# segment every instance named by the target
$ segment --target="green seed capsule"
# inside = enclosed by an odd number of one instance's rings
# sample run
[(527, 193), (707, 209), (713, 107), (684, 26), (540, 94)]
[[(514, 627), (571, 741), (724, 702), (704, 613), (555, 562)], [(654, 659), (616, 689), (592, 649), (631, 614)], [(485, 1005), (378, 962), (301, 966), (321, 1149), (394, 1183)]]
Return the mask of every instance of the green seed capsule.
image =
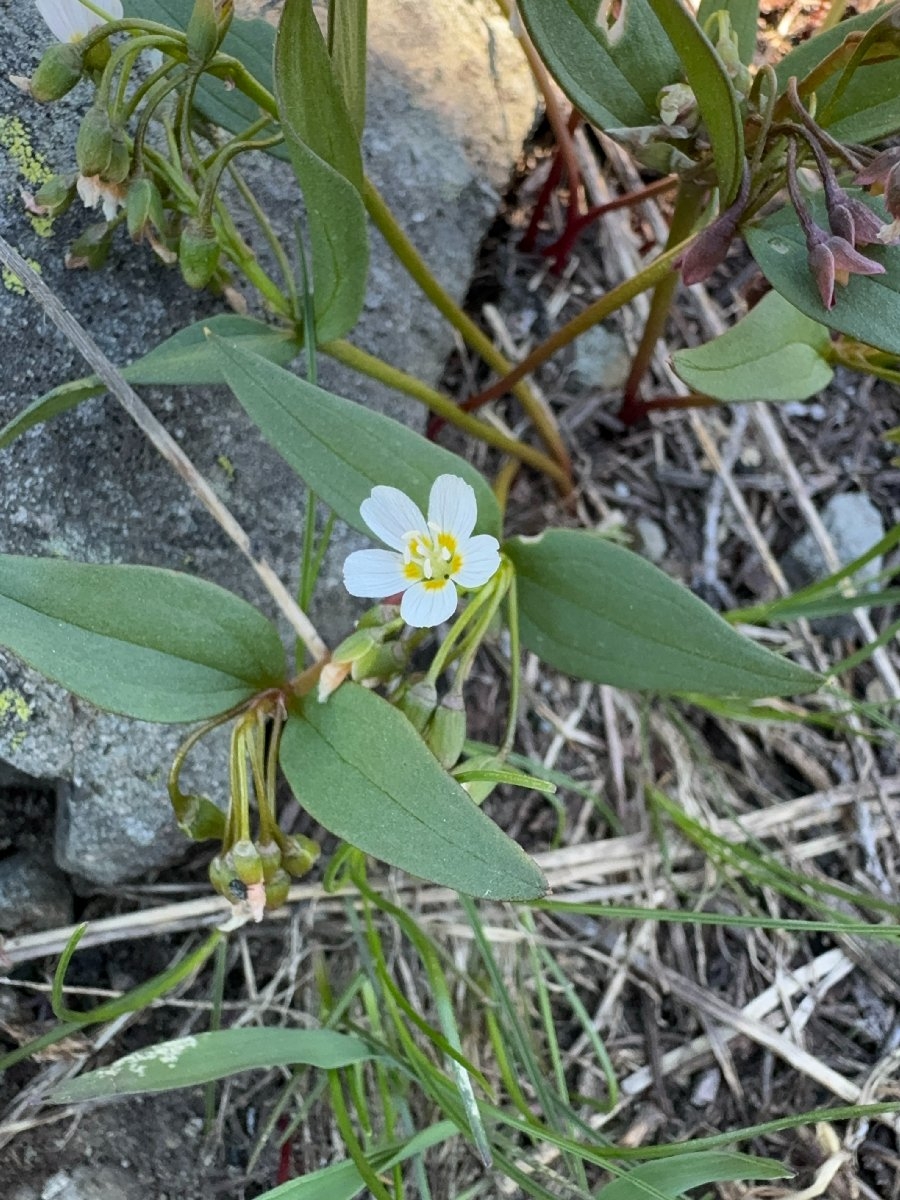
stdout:
[(313, 840), (302, 835), (282, 835), (278, 838), (282, 854), (282, 866), (291, 875), (296, 878), (306, 875), (318, 859), (321, 851), (319, 845)]
[(105, 221), (89, 226), (71, 245), (66, 257), (66, 265), (71, 268), (81, 268), (98, 269), (103, 266), (108, 255), (112, 239), (109, 226)]
[(266, 909), (270, 911), (281, 907), (287, 900), (291, 884), (290, 877), (285, 870), (279, 869), (265, 885)]
[(67, 211), (75, 195), (76, 175), (54, 175), (42, 185), (35, 194), (35, 202), (47, 210), (47, 215), (54, 218)]
[(220, 39), (215, 0), (196, 0), (186, 29), (186, 41), (190, 61), (198, 65), (205, 65), (216, 52)]
[(262, 883), (264, 879), (263, 866), (263, 861), (255, 845), (248, 839), (239, 839), (232, 847), (226, 857), (226, 862), (229, 866), (233, 866), (234, 873), (244, 885), (249, 886)]
[(86, 114), (82, 121), (76, 140), (76, 159), (81, 174), (88, 176), (104, 176), (113, 154), (113, 127), (107, 110), (95, 104)]
[(282, 853), (280, 847), (274, 842), (257, 842), (256, 847), (262, 862), (263, 878), (267, 884), (281, 868), (282, 860)]
[(84, 71), (83, 57), (75, 43), (56, 43), (46, 50), (30, 81), (30, 91), (34, 99), (41, 103), (48, 103), (59, 99), (68, 93), (81, 79)]
[(402, 697), (397, 701), (397, 707), (404, 713), (418, 733), (423, 732), (437, 705), (437, 690), (433, 684), (421, 680), (405, 691)]
[(233, 885), (237, 882), (234, 872), (229, 867), (222, 856), (218, 855), (211, 860), (208, 871), (210, 881), (216, 892), (232, 901), (243, 898), (235, 894)]
[(180, 239), (178, 260), (183, 278), (189, 287), (197, 289), (203, 288), (210, 282), (218, 266), (220, 248), (217, 240), (211, 229), (204, 229), (193, 221), (189, 221), (185, 226)]
[(425, 738), (427, 744), (443, 767), (450, 769), (457, 763), (462, 752), (466, 735), (466, 714), (462, 697), (452, 694), (445, 696), (434, 712), (426, 729)]

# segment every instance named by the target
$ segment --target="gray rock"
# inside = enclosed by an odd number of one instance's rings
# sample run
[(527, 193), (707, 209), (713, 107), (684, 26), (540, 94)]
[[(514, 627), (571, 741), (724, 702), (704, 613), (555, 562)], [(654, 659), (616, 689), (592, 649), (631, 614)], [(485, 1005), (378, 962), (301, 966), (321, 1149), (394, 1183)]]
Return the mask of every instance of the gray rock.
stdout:
[(66, 881), (52, 863), (31, 854), (19, 853), (0, 860), (0, 931), (7, 936), (22, 934), (69, 924), (72, 920), (72, 895)]
[(641, 516), (636, 519), (635, 525), (638, 536), (638, 544), (635, 548), (651, 562), (657, 565), (662, 562), (668, 551), (668, 544), (664, 530), (659, 523), (645, 516)]
[[(841, 565), (845, 566), (866, 552), (885, 535), (885, 528), (881, 513), (864, 493), (845, 493), (831, 497), (821, 514), (823, 523), (832, 540)], [(799, 538), (785, 554), (782, 564), (786, 576), (793, 587), (799, 588), (826, 578), (831, 574), (822, 551), (812, 534), (808, 532)], [(854, 632), (856, 625), (851, 614), (817, 621), (816, 628), (828, 636), (840, 636)], [(857, 587), (871, 586), (882, 570), (883, 560), (878, 555), (855, 574), (854, 581)]]
[(93, 1166), (78, 1166), (70, 1171), (58, 1171), (45, 1183), (40, 1193), (40, 1200), (135, 1200), (146, 1195), (144, 1184), (127, 1171), (103, 1165)]
[(566, 391), (575, 394), (591, 390), (616, 391), (622, 387), (628, 376), (631, 360), (624, 338), (620, 334), (601, 325), (596, 325), (575, 341), (574, 357), (566, 382)]
[[(367, 170), (444, 285), (459, 299), (465, 293), (477, 247), (496, 208), (496, 196), (537, 110), (533, 84), (517, 45), (489, 0), (423, 6), (415, 0), (388, 0), (370, 7), (369, 125), (363, 142)], [(272, 605), (238, 555), (111, 398), (98, 398), (19, 439), (4, 455), (0, 483), (0, 551), (106, 562), (139, 562), (187, 570), (223, 585), (272, 612)], [(87, 880), (108, 885), (169, 863), (184, 845), (170, 817), (164, 787), (167, 764), (184, 732), (97, 714), (7, 656), (0, 656), (0, 760), (33, 778), (59, 782), (58, 863)], [(178, 329), (223, 307), (213, 297), (191, 292), (147, 250), (118, 237), (106, 268), (96, 273), (63, 269), (65, 247), (91, 218), (76, 206), (43, 238), (17, 199), (20, 188), (35, 190), (45, 171), (71, 169), (77, 125), (92, 93), (84, 83), (58, 104), (39, 107), (15, 89), (6, 76), (30, 73), (50, 38), (32, 4), (9, 9), (0, 56), (0, 233), (38, 264), (44, 277), (114, 362), (127, 363)], [(282, 579), (295, 584), (304, 491), (273, 449), (263, 442), (239, 407), (223, 389), (168, 392), (145, 389), (145, 399), (223, 496)], [(454, 342), (448, 326), (424, 299), (374, 232), (368, 301), (353, 340), (393, 364), (434, 383)], [(59, 382), (86, 374), (84, 365), (51, 323), (8, 282), (0, 292), (0, 423)], [(339, 528), (326, 561), (313, 616), (331, 642), (347, 634), (360, 607), (340, 586), (340, 566), (348, 551), (362, 544), (357, 534)], [(425, 411), (413, 402), (324, 360), (320, 365), (322, 385), (420, 427)], [(290, 246), (298, 195), (288, 168), (267, 159), (247, 167), (246, 176)], [(207, 791), (224, 788), (224, 758), (202, 746), (193, 760)]]

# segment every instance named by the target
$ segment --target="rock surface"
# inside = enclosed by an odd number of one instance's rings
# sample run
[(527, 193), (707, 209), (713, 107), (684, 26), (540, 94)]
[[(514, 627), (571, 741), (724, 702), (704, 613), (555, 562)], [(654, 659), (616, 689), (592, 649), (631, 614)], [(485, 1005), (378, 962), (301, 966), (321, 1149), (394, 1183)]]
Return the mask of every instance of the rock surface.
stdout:
[[(383, 0), (371, 7), (369, 121), (364, 143), (367, 170), (445, 286), (458, 298), (465, 294), (477, 245), (496, 209), (496, 193), (535, 116), (536, 100), (529, 74), (508, 30), (488, 0), (423, 6), (415, 0)], [(0, 551), (104, 562), (140, 562), (186, 570), (215, 581), (272, 611), (241, 559), (111, 398), (98, 398), (25, 435), (4, 453), (0, 484)], [(57, 860), (66, 870), (107, 885), (171, 862), (184, 845), (170, 818), (163, 784), (171, 753), (185, 731), (144, 725), (97, 713), (4, 654), (0, 658), (0, 760), (35, 779), (59, 781)], [(145, 248), (117, 239), (106, 267), (97, 273), (64, 271), (64, 249), (90, 219), (76, 206), (42, 238), (19, 201), (19, 189), (35, 190), (49, 171), (70, 168), (77, 124), (91, 94), (84, 83), (58, 104), (42, 107), (23, 97), (6, 76), (31, 73), (49, 37), (32, 4), (23, 4), (7, 13), (0, 61), (0, 233), (40, 267), (44, 277), (112, 359), (125, 364), (178, 329), (222, 308), (212, 297), (191, 292)], [(295, 577), (303, 507), (302, 488), (225, 390), (145, 391), (146, 399), (255, 539), (257, 547), (286, 581)], [(434, 383), (453, 342), (447, 325), (427, 304), (374, 232), (369, 293), (354, 341), (400, 367)], [(42, 313), (8, 278), (0, 292), (0, 424), (53, 385), (86, 373), (83, 363)], [(340, 563), (359, 538), (339, 530), (325, 565), (315, 616), (328, 638), (344, 636), (358, 608), (339, 588)], [(411, 402), (326, 361), (321, 364), (322, 385), (421, 427), (425, 412)], [(267, 160), (247, 169), (248, 178), (290, 245), (296, 208), (295, 184), (287, 168)], [(193, 759), (197, 777), (215, 792), (225, 788), (224, 761), (217, 748), (201, 745)]]
[[(864, 493), (843, 493), (832, 497), (821, 512), (822, 521), (832, 540), (841, 565), (845, 566), (865, 553), (885, 535), (884, 521), (879, 510)], [(799, 588), (826, 578), (831, 574), (823, 553), (812, 533), (808, 532), (798, 539), (787, 551), (782, 564), (786, 575), (793, 586)], [(840, 636), (855, 632), (856, 623), (851, 613), (818, 621), (815, 627), (828, 636)], [(883, 559), (878, 555), (854, 575), (854, 582), (860, 590), (875, 580), (882, 569)]]
[(66, 880), (51, 862), (32, 854), (18, 853), (0, 860), (0, 934), (11, 936), (71, 924), (73, 912), (73, 899)]

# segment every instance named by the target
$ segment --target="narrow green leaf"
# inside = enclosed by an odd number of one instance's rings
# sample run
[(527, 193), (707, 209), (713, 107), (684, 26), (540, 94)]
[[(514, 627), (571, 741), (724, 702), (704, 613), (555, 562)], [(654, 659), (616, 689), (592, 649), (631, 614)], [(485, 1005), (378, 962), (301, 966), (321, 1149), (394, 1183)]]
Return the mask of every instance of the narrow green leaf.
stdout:
[(759, 0), (701, 0), (697, 15), (698, 24), (706, 31), (708, 22), (715, 12), (725, 11), (730, 19), (732, 28), (737, 38), (740, 59), (746, 66), (751, 63), (755, 55), (759, 12)]
[(718, 1182), (757, 1179), (777, 1179), (789, 1177), (791, 1172), (775, 1160), (736, 1153), (714, 1152), (676, 1155), (633, 1168), (627, 1175), (612, 1182), (596, 1192), (596, 1200), (650, 1200), (651, 1196), (661, 1196), (669, 1200), (675, 1200), (690, 1189)]
[[(365, 1182), (353, 1162), (346, 1160), (318, 1170), (296, 1180), (289, 1181), (263, 1194), (258, 1200), (353, 1200), (365, 1188)], [(367, 1157), (372, 1168), (380, 1173), (388, 1172), (396, 1165), (456, 1135), (459, 1129), (450, 1121), (443, 1121), (417, 1134), (406, 1142), (370, 1152)]]
[(365, 210), (362, 197), (363, 173), (358, 135), (337, 81), (329, 54), (310, 0), (286, 0), (275, 43), (275, 89), (291, 161), (304, 197), (311, 254), (317, 342), (325, 342), (343, 336), (355, 323), (363, 305), (368, 267), (368, 245)]
[[(847, 285), (837, 285), (835, 306), (829, 310), (823, 304), (808, 264), (806, 242), (798, 219), (792, 207), (786, 205), (756, 224), (745, 227), (743, 232), (752, 255), (770, 283), (791, 304), (813, 320), (856, 339), (894, 354), (900, 354), (900, 246), (867, 246), (864, 251), (866, 256), (884, 265), (886, 273), (872, 276), (852, 275)], [(824, 205), (811, 201), (814, 216), (821, 227), (828, 227)], [(881, 203), (852, 188), (851, 193), (866, 201), (887, 222)]]
[(657, 96), (662, 88), (680, 78), (680, 65), (677, 53), (647, 0), (631, 0), (622, 7), (622, 15), (611, 29), (598, 20), (598, 0), (520, 0), (518, 7), (530, 35), (551, 73), (579, 111), (605, 131), (658, 125), (660, 120)]
[(833, 372), (827, 360), (831, 339), (826, 327), (804, 315), (774, 290), (766, 295), (755, 308), (722, 335), (699, 347), (678, 351), (673, 356), (675, 369), (683, 380), (696, 391), (723, 401), (738, 402), (759, 400), (778, 401), (803, 400), (819, 392), (831, 382)]
[(549, 664), (575, 676), (628, 689), (754, 697), (782, 695), (814, 690), (821, 683), (819, 677), (743, 638), (698, 598), (641, 557), (589, 532), (555, 529), (535, 538), (514, 538), (503, 547), (517, 569), (523, 643)]
[(365, 123), (366, 95), (367, 0), (329, 0), (328, 37), (328, 47), (332, 62), (334, 74), (358, 138), (362, 135)]
[[(211, 385), (224, 383), (220, 357), (204, 332), (211, 330), (270, 361), (285, 364), (295, 357), (301, 347), (299, 340), (289, 332), (254, 319), (230, 314), (219, 314), (181, 330), (121, 371), (128, 383), (139, 385)], [(4, 448), (28, 429), (75, 407), (84, 400), (103, 394), (105, 387), (94, 375), (62, 384), (35, 400), (8, 422), (0, 431), (0, 449)]]
[(41, 673), (99, 707), (147, 721), (174, 723), (197, 721), (218, 715), (263, 689), (283, 682), (285, 672), (284, 652), (274, 626), (251, 605), (212, 583), (173, 571), (143, 566), (87, 564), (63, 560), (0, 555), (0, 643)]
[[(275, 30), (266, 20), (234, 18), (220, 51), (236, 59), (270, 92), (274, 91), (273, 66)], [(260, 109), (248, 96), (223, 79), (204, 73), (199, 80), (194, 99), (195, 107), (210, 121), (233, 134), (240, 134), (260, 117)], [(187, 28), (194, 5), (192, 0), (124, 0), (125, 15), (157, 21), (183, 31)], [(284, 144), (270, 149), (268, 153), (287, 161), (288, 153)]]
[(497, 501), (483, 476), (462, 459), (382, 414), (325, 391), (231, 342), (213, 339), (224, 376), (239, 401), (270, 442), (306, 484), (348, 524), (367, 533), (358, 508), (376, 484), (390, 484), (407, 493), (425, 512), (431, 485), (437, 476), (446, 472), (462, 476), (475, 490), (479, 513), (478, 530), (496, 534), (501, 524)]
[(53, 1103), (69, 1103), (116, 1095), (131, 1095), (166, 1091), (203, 1084), (249, 1070), (261, 1070), (284, 1065), (303, 1065), (331, 1069), (369, 1060), (375, 1056), (366, 1043), (354, 1037), (323, 1029), (252, 1028), (248, 1027), (201, 1033), (157, 1044), (128, 1055), (110, 1065), (63, 1083), (50, 1091), (49, 1098)]
[[(840, 141), (868, 143), (894, 133), (900, 125), (900, 89), (897, 85), (899, 64), (895, 61), (865, 64), (856, 70), (848, 86), (832, 109), (829, 103), (839, 82), (841, 71), (837, 70), (816, 89), (817, 120), (821, 113), (824, 127)], [(848, 35), (866, 31), (886, 14), (887, 5), (880, 4), (871, 11), (840, 22), (834, 27), (803, 42), (782, 59), (775, 70), (780, 89), (784, 89), (792, 75), (802, 82), (827, 56), (839, 48)]]
[(692, 89), (709, 135), (724, 207), (729, 206), (736, 196), (741, 182), (744, 160), (743, 126), (736, 91), (724, 65), (692, 13), (678, 0), (647, 0), (680, 57), (688, 83)]
[(493, 899), (528, 900), (546, 892), (544, 877), (531, 859), (474, 804), (462, 787), (444, 771), (405, 717), (382, 697), (355, 684), (345, 683), (322, 705), (312, 696), (295, 705), (281, 739), (281, 766), (301, 805), (326, 829), (372, 856), (417, 876), (469, 895)]

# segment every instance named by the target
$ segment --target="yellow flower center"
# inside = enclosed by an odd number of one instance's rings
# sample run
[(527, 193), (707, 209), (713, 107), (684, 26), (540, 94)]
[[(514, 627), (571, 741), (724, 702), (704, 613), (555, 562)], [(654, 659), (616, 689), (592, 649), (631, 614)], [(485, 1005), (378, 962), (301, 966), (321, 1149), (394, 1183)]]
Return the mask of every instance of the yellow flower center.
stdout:
[(422, 582), (427, 589), (434, 590), (442, 588), (450, 577), (462, 568), (462, 560), (456, 538), (451, 534), (432, 527), (429, 534), (414, 532), (407, 535), (404, 553), (404, 576), (412, 583)]

